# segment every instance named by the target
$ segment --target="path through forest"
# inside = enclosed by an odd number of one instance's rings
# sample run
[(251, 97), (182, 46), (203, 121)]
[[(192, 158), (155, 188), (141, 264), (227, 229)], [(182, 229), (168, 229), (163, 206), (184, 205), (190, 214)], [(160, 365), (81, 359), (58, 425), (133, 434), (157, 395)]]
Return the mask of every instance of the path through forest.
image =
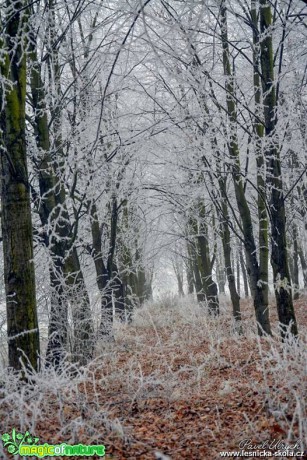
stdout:
[[(73, 378), (50, 376), (49, 381), (42, 379), (34, 391), (6, 394), (8, 412), (1, 413), (2, 429), (33, 429), (40, 442), (78, 444), (105, 444), (108, 459), (139, 459), (170, 458), (174, 460), (185, 459), (218, 459), (222, 451), (237, 452), (245, 439), (258, 445), (266, 441), (296, 443), (303, 435), (306, 439), (306, 347), (294, 344), (282, 345), (278, 336), (274, 340), (259, 339), (249, 326), (254, 313), (248, 300), (243, 302), (243, 310), (245, 337), (236, 336), (232, 328), (230, 307), (226, 303), (220, 319), (209, 317), (202, 308), (184, 298), (177, 306), (171, 299), (163, 303), (147, 306), (137, 311), (132, 325), (117, 325), (115, 343), (107, 345), (98, 344), (98, 357), (90, 366)], [(306, 330), (307, 323), (306, 298), (295, 302), (300, 325)]]

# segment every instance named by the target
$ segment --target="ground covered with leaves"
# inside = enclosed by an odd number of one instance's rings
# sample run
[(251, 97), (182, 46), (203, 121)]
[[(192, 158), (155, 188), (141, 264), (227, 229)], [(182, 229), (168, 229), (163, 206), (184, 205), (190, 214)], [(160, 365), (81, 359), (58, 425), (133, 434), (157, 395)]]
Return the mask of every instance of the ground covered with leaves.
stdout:
[[(222, 300), (222, 312), (219, 318), (210, 317), (204, 306), (199, 306), (191, 299), (166, 298), (159, 302), (148, 305), (136, 311), (132, 325), (115, 324), (115, 341), (110, 343), (98, 342), (96, 358), (87, 368), (75, 370), (70, 364), (60, 376), (49, 370), (37, 375), (34, 384), (19, 387), (17, 378), (0, 371), (0, 433), (11, 433), (13, 428), (22, 433), (28, 432), (39, 438), (39, 444), (105, 444), (107, 459), (218, 459), (221, 451), (238, 452), (245, 442), (245, 452), (270, 450), (250, 447), (267, 442), (271, 443), (273, 453), (280, 449), (282, 442), (289, 445), (299, 443), (299, 450), (307, 450), (307, 351), (306, 347), (307, 311), (305, 297), (296, 302), (296, 312), (300, 328), (300, 340), (282, 343), (279, 337), (275, 312), (272, 306), (273, 338), (257, 338), (251, 304), (247, 300), (242, 302), (243, 315), (242, 334), (238, 334), (231, 317), (230, 307), (226, 299)], [(0, 444), (0, 458), (12, 458)], [(283, 453), (281, 458), (294, 458)]]

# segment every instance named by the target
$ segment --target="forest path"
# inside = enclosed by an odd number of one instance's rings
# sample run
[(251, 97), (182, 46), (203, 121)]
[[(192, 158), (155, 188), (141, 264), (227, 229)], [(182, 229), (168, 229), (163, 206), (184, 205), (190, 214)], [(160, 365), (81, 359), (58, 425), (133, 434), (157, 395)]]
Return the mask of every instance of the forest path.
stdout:
[[(116, 344), (104, 346), (96, 360), (83, 374), (58, 384), (58, 388), (53, 390), (51, 381), (45, 384), (44, 394), (41, 400), (40, 410), (34, 417), (34, 406), (27, 402), (28, 412), (22, 417), (35, 423), (35, 435), (40, 437), (40, 443), (102, 444), (106, 446), (106, 459), (125, 459), (219, 459), (221, 451), (238, 452), (245, 442), (245, 450), (250, 453), (256, 449), (248, 448), (247, 443), (259, 445), (264, 442), (290, 441), (294, 444), (303, 435), (306, 439), (306, 398), (307, 394), (306, 369), (306, 348), (303, 343), (299, 348), (295, 345), (283, 346), (279, 340), (258, 339), (250, 330), (250, 318), (253, 314), (249, 301), (242, 301), (245, 336), (234, 335), (231, 327), (230, 312), (224, 311), (219, 319), (207, 317), (198, 306), (184, 307), (184, 299), (180, 308), (150, 306), (138, 311), (133, 325), (116, 325)], [(295, 302), (300, 326), (307, 328), (306, 299)], [(22, 425), (15, 420), (15, 429), (23, 429)], [(8, 419), (8, 413), (1, 418)], [(13, 423), (14, 415), (8, 424)]]

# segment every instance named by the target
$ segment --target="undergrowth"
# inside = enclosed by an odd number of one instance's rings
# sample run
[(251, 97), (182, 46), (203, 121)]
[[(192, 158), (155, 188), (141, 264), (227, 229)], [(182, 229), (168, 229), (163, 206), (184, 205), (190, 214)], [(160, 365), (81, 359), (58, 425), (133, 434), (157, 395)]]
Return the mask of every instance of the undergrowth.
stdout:
[[(199, 305), (191, 298), (174, 298), (170, 296), (155, 303), (149, 303), (136, 310), (131, 324), (114, 323), (114, 341), (108, 343), (101, 341), (97, 343), (96, 357), (88, 366), (81, 368), (68, 363), (59, 374), (50, 369), (45, 369), (31, 377), (31, 383), (20, 385), (18, 377), (2, 366), (0, 370), (0, 434), (8, 432), (14, 427), (22, 432), (29, 431), (49, 443), (64, 442), (71, 443), (102, 444), (108, 439), (120, 439), (125, 446), (134, 441), (134, 431), (131, 419), (141, 412), (149, 400), (158, 400), (167, 407), (174, 402), (198, 398), (209, 395), (217, 408), (217, 414), (213, 414), (215, 422), (215, 429), (222, 433), (223, 415), (220, 408), (223, 401), (243, 395), (260, 395), (262, 403), (261, 409), (276, 425), (279, 436), (285, 441), (299, 440), (302, 451), (307, 448), (307, 358), (306, 339), (302, 335), (298, 341), (290, 338), (282, 342), (277, 333), (272, 337), (258, 338), (255, 332), (255, 325), (248, 320), (243, 321), (243, 335), (238, 335), (226, 300), (222, 303), (220, 317), (210, 316), (205, 306)], [(253, 417), (245, 407), (242, 413), (255, 437), (259, 435), (259, 411)], [(0, 442), (0, 458), (9, 459)], [(238, 403), (238, 412), (242, 405)]]

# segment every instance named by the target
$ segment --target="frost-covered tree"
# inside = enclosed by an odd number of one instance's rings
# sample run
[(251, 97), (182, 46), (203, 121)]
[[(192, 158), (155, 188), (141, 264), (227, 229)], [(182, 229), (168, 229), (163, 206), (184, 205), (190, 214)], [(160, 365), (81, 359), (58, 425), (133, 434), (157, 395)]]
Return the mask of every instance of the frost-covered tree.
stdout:
[[(28, 172), (28, 155), (26, 147), (26, 89), (28, 30), (28, 18), (29, 12), (25, 1), (7, 1), (4, 10), (1, 11), (0, 61), (1, 69), (1, 120), (1, 181), (2, 185), (1, 194), (2, 211), (1, 215), (4, 262), (4, 270), (7, 316), (7, 323), (9, 366), (17, 370), (25, 366), (37, 370), (39, 366), (39, 356), (40, 352), (36, 300), (31, 210), (30, 204), (31, 190)], [(5, 6), (2, 1), (1, 7)]]

